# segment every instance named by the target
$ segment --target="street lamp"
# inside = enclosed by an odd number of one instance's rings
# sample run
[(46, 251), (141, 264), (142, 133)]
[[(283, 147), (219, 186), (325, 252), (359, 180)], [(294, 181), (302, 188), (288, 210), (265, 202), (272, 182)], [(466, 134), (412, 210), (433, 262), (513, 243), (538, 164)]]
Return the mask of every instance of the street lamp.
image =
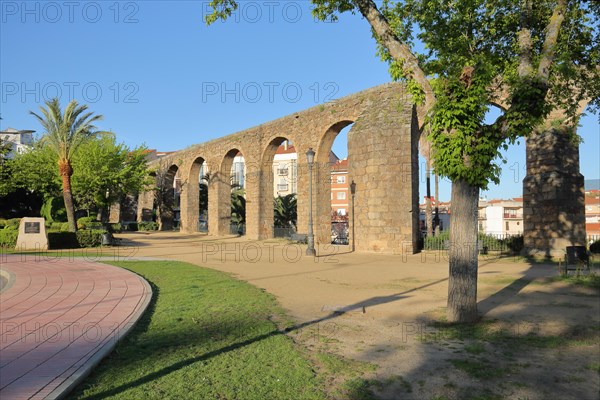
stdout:
[(306, 252), (306, 256), (315, 256), (316, 252), (314, 246), (313, 222), (312, 215), (312, 171), (314, 160), (315, 153), (312, 148), (310, 148), (306, 153), (308, 163), (309, 171), (309, 209), (308, 232), (308, 236), (307, 240), (308, 242), (308, 246)]
[(350, 185), (350, 190), (352, 198), (352, 252), (356, 251), (355, 250), (355, 211), (354, 206), (355, 202), (356, 184), (353, 179)]

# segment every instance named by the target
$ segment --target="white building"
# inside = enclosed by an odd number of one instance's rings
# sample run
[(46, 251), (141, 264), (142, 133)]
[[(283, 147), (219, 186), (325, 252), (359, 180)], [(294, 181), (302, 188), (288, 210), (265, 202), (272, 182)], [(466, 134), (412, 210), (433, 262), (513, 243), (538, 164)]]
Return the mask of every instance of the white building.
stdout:
[(33, 145), (34, 141), (33, 134), (36, 131), (30, 130), (17, 130), (13, 128), (8, 128), (4, 131), (0, 131), (0, 139), (3, 143), (7, 142), (11, 144), (11, 150), (5, 157), (10, 159), (14, 158), (15, 154), (21, 154), (29, 150)]
[(494, 235), (512, 235), (523, 234), (523, 202), (521, 197), (508, 200), (480, 200), (479, 205), (479, 232)]

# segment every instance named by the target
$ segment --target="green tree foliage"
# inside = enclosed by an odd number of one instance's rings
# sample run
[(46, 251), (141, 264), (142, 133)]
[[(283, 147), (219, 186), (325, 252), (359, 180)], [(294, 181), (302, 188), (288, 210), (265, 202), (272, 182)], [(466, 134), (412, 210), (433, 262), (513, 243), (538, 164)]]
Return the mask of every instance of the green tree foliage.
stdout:
[(144, 151), (147, 149), (143, 146), (131, 150), (123, 144), (118, 144), (114, 135), (103, 135), (96, 139), (87, 141), (81, 145), (77, 152), (73, 156), (73, 194), (79, 209), (93, 210), (100, 208), (108, 208), (111, 204), (121, 201), (128, 193), (137, 193), (150, 183)]
[(243, 188), (237, 187), (232, 189), (231, 196), (231, 221), (238, 225), (242, 225), (246, 223), (246, 205), (245, 192)]
[(274, 226), (282, 228), (297, 227), (297, 201), (296, 194), (289, 194), (285, 196), (278, 196), (274, 198)]
[[(73, 172), (71, 185), (75, 202), (78, 210), (96, 211), (122, 199), (125, 195), (141, 191), (150, 182), (145, 157), (145, 145), (132, 150), (123, 144), (118, 144), (114, 135), (103, 135), (84, 142), (72, 155)], [(18, 155), (10, 161), (12, 190), (22, 189), (32, 193), (38, 193), (45, 199), (41, 212), (49, 220), (63, 220), (61, 209), (64, 209), (64, 203), (61, 199), (61, 178), (57, 170), (58, 157), (55, 151), (42, 140), (36, 142), (30, 151)]]
[(91, 112), (87, 112), (87, 105), (79, 105), (74, 99), (69, 103), (63, 113), (58, 98), (46, 101), (46, 108), (40, 106), (41, 115), (31, 112), (42, 126), (44, 130), (43, 142), (58, 156), (58, 168), (62, 181), (62, 189), (70, 231), (75, 232), (77, 229), (75, 217), (75, 211), (72, 193), (71, 178), (73, 174), (72, 161), (74, 154), (81, 145), (91, 138), (95, 137), (100, 133), (93, 124), (97, 121), (102, 119), (102, 115), (95, 115)]

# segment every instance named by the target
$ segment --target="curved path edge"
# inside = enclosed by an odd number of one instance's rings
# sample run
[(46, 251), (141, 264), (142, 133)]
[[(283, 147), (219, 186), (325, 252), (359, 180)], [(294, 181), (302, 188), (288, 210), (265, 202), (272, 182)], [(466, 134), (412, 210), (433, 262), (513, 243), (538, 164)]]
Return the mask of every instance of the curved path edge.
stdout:
[[(113, 351), (117, 344), (133, 330), (151, 302), (153, 293), (150, 284), (141, 276), (137, 274), (140, 278), (140, 280), (145, 287), (145, 295), (141, 302), (140, 306), (132, 316), (126, 325), (125, 330), (119, 330), (114, 340), (109, 340), (83, 365), (66, 380), (48, 395), (46, 399), (61, 399), (65, 397), (89, 375), (95, 366), (96, 366), (107, 356)], [(134, 272), (127, 270), (134, 274)]]
[(0, 273), (7, 282), (0, 294), (0, 397), (24, 399), (62, 399), (87, 377), (92, 371), (138, 323), (151, 302), (153, 294), (150, 284), (140, 275), (127, 269), (108, 264), (78, 260), (57, 259), (52, 262), (9, 256), (2, 260)]

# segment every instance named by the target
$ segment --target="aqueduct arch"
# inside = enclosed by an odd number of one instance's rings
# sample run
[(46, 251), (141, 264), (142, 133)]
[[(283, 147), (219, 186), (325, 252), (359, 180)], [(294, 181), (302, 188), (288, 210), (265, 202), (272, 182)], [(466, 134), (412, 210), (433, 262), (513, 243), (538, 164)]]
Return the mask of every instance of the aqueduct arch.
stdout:
[[(418, 141), (419, 135), (416, 112), (404, 85), (395, 82), (376, 87), (269, 122), (243, 131), (181, 150), (151, 162), (152, 166), (163, 172), (175, 166), (179, 172), (181, 181), (181, 230), (194, 233), (197, 228), (199, 204), (198, 191), (198, 177), (200, 166), (204, 162), (211, 167), (208, 196), (209, 235), (229, 235), (231, 212), (231, 165), (236, 154), (242, 153), (245, 161), (246, 233), (250, 239), (269, 239), (273, 233), (273, 158), (278, 145), (285, 139), (292, 141), (298, 155), (297, 199), (298, 209), (298, 231), (305, 234), (308, 229), (308, 167), (305, 154), (311, 147), (316, 153), (313, 180), (313, 216), (317, 244), (327, 244), (331, 241), (330, 214), (330, 176), (329, 153), (334, 139), (343, 128), (353, 123), (348, 135), (349, 180), (356, 181), (355, 211), (356, 231), (355, 244), (357, 250), (391, 253), (412, 252), (417, 250), (418, 232)], [(138, 209), (152, 208), (152, 195), (143, 192), (138, 199)], [(161, 215), (160, 219), (166, 228), (172, 215)]]

